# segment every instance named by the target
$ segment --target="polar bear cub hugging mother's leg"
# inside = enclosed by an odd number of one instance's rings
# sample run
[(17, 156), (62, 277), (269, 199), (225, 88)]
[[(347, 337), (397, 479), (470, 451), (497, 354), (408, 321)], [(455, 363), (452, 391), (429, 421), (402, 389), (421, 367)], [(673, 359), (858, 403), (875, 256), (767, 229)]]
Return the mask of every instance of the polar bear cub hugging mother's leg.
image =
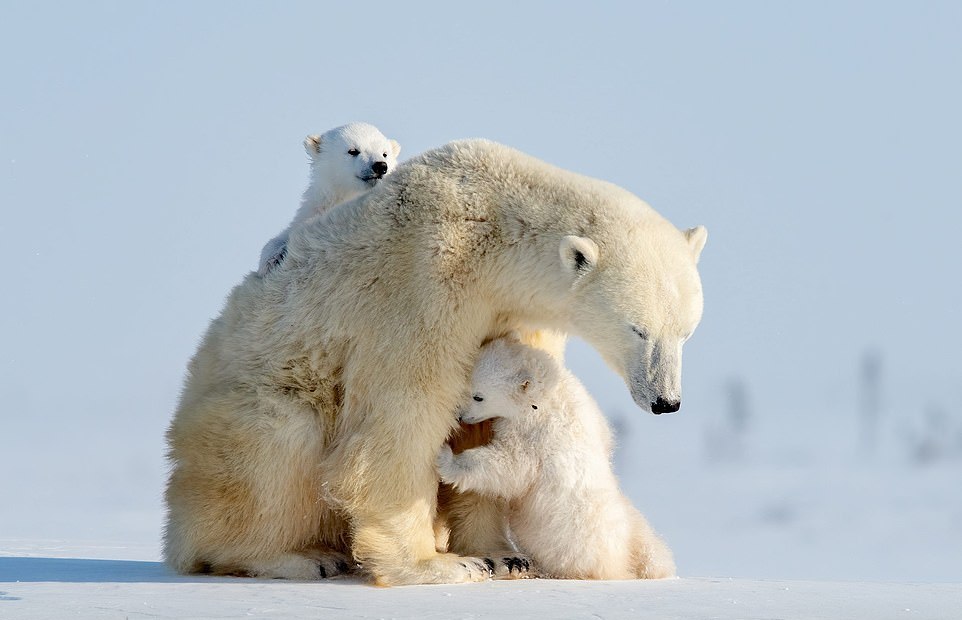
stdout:
[[(695, 264), (706, 237), (703, 227), (681, 232), (636, 197), (616, 186), (555, 168), (502, 145), (474, 140), (453, 143), (410, 160), (374, 190), (337, 208), (291, 235), (286, 260), (267, 278), (251, 274), (234, 289), (191, 362), (183, 395), (168, 434), (172, 471), (167, 490), (166, 561), (177, 570), (227, 572), (306, 579), (344, 572), (355, 560), (380, 584), (463, 582), (488, 578), (483, 560), (436, 552), (433, 528), (438, 482), (434, 459), (455, 423), (454, 411), (466, 389), (481, 343), (514, 330), (554, 329), (578, 334), (592, 344), (624, 379), (640, 408), (657, 412), (678, 409), (682, 344), (700, 320), (703, 296)], [(499, 554), (510, 547), (504, 539), (479, 542)], [(484, 523), (477, 535), (490, 537), (493, 528)]]

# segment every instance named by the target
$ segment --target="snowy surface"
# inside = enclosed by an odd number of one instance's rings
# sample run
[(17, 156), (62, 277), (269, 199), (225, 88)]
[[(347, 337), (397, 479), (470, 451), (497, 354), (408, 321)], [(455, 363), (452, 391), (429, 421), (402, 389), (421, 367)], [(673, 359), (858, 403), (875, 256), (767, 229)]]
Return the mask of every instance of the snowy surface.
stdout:
[(911, 584), (688, 578), (656, 581), (598, 582), (540, 580), (489, 582), (480, 584), (378, 588), (351, 580), (308, 583), (209, 577), (187, 577), (171, 574), (161, 563), (126, 559), (86, 559), (51, 557), (61, 555), (97, 553), (102, 557), (139, 555), (137, 548), (74, 548), (50, 543), (34, 546), (0, 541), (4, 548), (17, 550), (17, 557), (0, 557), (0, 619), (100, 618), (390, 618), (658, 618), (769, 619), (773, 618), (826, 619), (951, 619), (962, 615), (962, 584)]
[[(740, 439), (743, 449), (720, 460), (701, 441), (710, 442), (717, 427), (680, 416), (658, 419), (616, 417), (623, 442), (616, 461), (629, 493), (673, 546), (682, 578), (653, 582), (584, 582), (539, 580), (381, 589), (350, 580), (306, 583), (173, 575), (158, 561), (161, 508), (156, 499), (139, 510), (122, 501), (85, 504), (68, 518), (38, 505), (7, 505), (4, 514), (35, 514), (34, 531), (71, 532), (71, 538), (0, 538), (0, 618), (365, 618), (565, 618), (866, 619), (917, 618), (955, 620), (962, 617), (962, 469), (954, 460), (920, 465), (907, 459), (895, 440), (873, 459), (853, 457), (846, 449), (850, 435), (839, 431), (835, 441), (812, 442), (798, 428), (773, 431), (762, 425)], [(107, 532), (112, 525), (134, 538), (99, 539), (83, 543), (83, 532)], [(76, 498), (67, 485), (60, 493)]]

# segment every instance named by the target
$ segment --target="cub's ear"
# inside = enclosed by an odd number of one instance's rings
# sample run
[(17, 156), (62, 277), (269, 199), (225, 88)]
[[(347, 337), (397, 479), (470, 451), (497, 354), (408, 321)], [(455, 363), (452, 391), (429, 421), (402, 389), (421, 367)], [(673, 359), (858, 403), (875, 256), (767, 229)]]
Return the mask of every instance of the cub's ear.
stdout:
[(592, 270), (596, 264), (598, 257), (598, 248), (595, 242), (586, 237), (569, 235), (562, 238), (559, 251), (563, 266), (572, 274), (580, 278)]
[(695, 261), (697, 263), (707, 240), (707, 229), (703, 226), (696, 226), (696, 227), (688, 229), (683, 233), (685, 236)]
[(397, 141), (393, 139), (389, 141), (391, 147), (391, 151), (394, 157), (397, 158), (401, 150), (401, 145)]
[(308, 135), (303, 142), (306, 152), (312, 157), (320, 153), (322, 138), (318, 135)]
[(526, 368), (514, 374), (513, 381), (514, 385), (518, 386), (519, 391), (523, 393), (528, 391), (531, 386), (534, 379), (533, 375)]

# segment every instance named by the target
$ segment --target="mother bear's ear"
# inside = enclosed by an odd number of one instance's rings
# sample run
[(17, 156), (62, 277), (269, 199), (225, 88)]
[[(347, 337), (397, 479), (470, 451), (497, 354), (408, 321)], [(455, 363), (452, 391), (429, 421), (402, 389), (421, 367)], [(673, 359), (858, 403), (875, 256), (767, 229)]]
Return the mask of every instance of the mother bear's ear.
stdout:
[(684, 234), (688, 243), (695, 261), (697, 263), (707, 240), (707, 229), (703, 226), (696, 226), (696, 227), (685, 230)]
[(562, 264), (566, 270), (577, 278), (582, 277), (592, 270), (597, 263), (598, 255), (598, 248), (595, 242), (588, 238), (572, 235), (562, 237), (559, 249)]

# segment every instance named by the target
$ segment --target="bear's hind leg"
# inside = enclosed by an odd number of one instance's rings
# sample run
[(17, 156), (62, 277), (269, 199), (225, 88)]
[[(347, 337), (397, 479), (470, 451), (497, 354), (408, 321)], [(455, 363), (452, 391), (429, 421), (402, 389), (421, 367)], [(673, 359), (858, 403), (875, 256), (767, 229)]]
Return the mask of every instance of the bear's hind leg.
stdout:
[(292, 407), (266, 406), (254, 396), (238, 392), (188, 401), (189, 414), (176, 418), (169, 434), (173, 467), (167, 489), (168, 518), (164, 542), (166, 563), (181, 573), (203, 572), (303, 579), (321, 579), (321, 573), (340, 574), (353, 565), (344, 554), (349, 548), (347, 521), (330, 505), (322, 491), (323, 473), (317, 465), (323, 440), (322, 426), (310, 412)]

